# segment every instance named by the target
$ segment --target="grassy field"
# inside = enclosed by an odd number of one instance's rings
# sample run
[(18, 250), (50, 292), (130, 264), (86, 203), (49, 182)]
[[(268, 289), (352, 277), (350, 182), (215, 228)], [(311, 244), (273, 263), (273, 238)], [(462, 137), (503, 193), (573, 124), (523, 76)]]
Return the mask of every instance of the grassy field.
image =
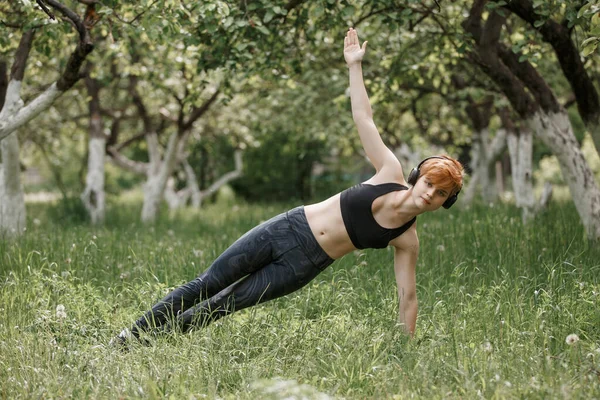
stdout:
[(244, 399), (267, 398), (474, 398), (581, 399), (600, 398), (600, 250), (587, 242), (573, 206), (555, 204), (529, 226), (523, 228), (517, 210), (509, 206), (478, 207), (468, 210), (441, 211), (418, 218), (421, 250), (418, 266), (419, 315), (415, 340), (407, 340), (396, 325), (397, 303), (391, 250), (358, 251), (339, 260), (304, 289), (289, 296), (227, 317), (201, 331), (158, 338), (151, 347), (135, 346), (127, 353), (108, 346), (109, 340), (170, 289), (193, 278), (245, 230), (279, 212), (287, 206), (213, 206), (161, 220), (155, 227), (145, 228), (137, 223), (139, 209), (129, 205), (112, 206), (106, 227), (96, 229), (60, 217), (62, 211), (44, 206), (31, 207), (27, 234), (16, 242), (0, 241), (0, 398), (103, 398)]

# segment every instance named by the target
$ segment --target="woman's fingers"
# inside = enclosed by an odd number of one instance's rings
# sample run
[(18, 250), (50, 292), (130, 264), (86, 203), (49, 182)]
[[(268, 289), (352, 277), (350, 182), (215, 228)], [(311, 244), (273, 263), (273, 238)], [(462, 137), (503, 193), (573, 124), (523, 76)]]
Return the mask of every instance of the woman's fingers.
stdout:
[[(355, 45), (359, 47), (360, 49), (360, 46), (357, 33), (355, 29), (351, 28), (350, 27), (344, 39), (344, 48)], [(366, 42), (365, 40), (362, 47), (362, 50), (365, 50)]]
[(357, 31), (353, 28), (351, 28), (351, 32), (353, 40), (353, 44), (355, 44), (359, 46), (360, 47)]

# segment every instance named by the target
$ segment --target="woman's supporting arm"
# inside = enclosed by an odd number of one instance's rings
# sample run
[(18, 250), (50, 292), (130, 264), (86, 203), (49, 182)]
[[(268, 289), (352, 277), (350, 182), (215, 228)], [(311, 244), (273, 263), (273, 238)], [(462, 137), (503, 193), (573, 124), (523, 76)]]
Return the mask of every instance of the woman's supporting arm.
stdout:
[(418, 308), (416, 288), (416, 265), (419, 245), (417, 239), (416, 243), (406, 247), (395, 247), (394, 260), (394, 268), (398, 292), (399, 308), (399, 322), (407, 333), (412, 337), (415, 332)]

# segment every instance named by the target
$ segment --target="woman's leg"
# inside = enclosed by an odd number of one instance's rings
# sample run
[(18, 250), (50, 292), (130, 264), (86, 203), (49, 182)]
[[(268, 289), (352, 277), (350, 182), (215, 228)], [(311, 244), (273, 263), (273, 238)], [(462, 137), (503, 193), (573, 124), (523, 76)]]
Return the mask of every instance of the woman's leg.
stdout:
[(289, 224), (282, 214), (254, 228), (241, 237), (219, 256), (207, 270), (195, 279), (175, 289), (153, 306), (151, 310), (136, 321), (131, 331), (134, 336), (139, 337), (139, 330), (148, 330), (158, 327), (175, 318), (181, 313), (202, 301), (215, 295), (249, 274), (269, 264), (281, 254), (297, 244), (290, 241)]
[(299, 249), (294, 249), (288, 253), (281, 259), (273, 262), (228, 287), (210, 298), (180, 314), (176, 319), (176, 328), (185, 332), (194, 327), (203, 327), (216, 320), (233, 312), (289, 294), (301, 288), (317, 276), (322, 271), (313, 265)]

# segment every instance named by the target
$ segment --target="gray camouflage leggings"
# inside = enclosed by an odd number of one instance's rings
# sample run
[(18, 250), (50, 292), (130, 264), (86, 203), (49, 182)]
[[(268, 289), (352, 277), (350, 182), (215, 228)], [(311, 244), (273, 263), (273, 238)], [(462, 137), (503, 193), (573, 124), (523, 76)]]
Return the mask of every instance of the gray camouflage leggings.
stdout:
[(206, 326), (212, 321), (238, 310), (286, 295), (303, 287), (334, 261), (321, 248), (311, 231), (304, 212), (304, 207), (301, 206), (279, 215), (263, 223), (246, 233), (219, 256), (207, 270), (195, 279), (177, 288), (153, 306), (151, 310), (135, 322), (132, 332), (138, 338), (140, 330), (169, 330), (175, 328), (185, 332), (195, 326)]

